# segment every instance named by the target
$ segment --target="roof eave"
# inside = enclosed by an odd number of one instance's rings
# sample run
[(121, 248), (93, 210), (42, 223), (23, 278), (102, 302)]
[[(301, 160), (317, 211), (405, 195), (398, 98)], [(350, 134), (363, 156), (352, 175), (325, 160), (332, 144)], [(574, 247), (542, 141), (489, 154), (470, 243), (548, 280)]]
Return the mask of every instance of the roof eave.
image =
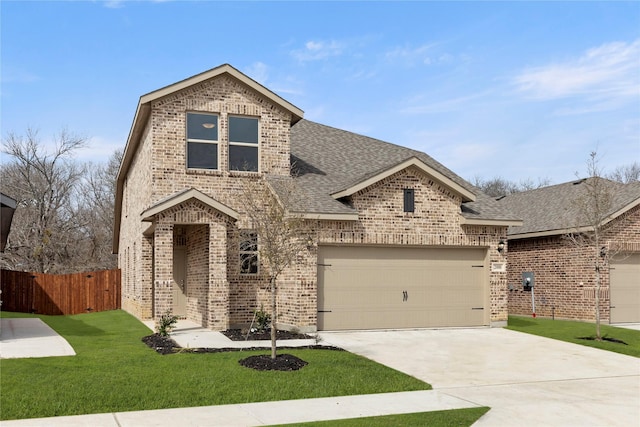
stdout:
[(567, 228), (551, 230), (538, 231), (512, 234), (508, 234), (508, 238), (515, 240), (532, 238), (547, 237), (555, 236), (560, 235), (565, 235), (574, 233), (581, 233), (593, 231), (593, 227), (578, 227), (576, 228)]
[(493, 219), (471, 218), (467, 218), (463, 216), (461, 218), (461, 225), (476, 225), (499, 226), (523, 226), (523, 220), (507, 219)]
[(304, 219), (317, 220), (322, 220), (345, 221), (356, 221), (359, 219), (359, 215), (356, 213), (308, 213), (310, 212), (303, 213), (291, 212), (292, 215), (297, 216)]

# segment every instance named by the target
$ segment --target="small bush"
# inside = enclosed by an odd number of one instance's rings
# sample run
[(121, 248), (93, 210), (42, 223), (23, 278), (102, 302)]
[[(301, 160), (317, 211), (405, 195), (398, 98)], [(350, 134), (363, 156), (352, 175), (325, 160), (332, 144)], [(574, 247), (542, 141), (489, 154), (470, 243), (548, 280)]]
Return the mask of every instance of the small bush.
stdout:
[(157, 323), (156, 328), (157, 333), (161, 336), (165, 337), (169, 336), (170, 333), (173, 329), (178, 320), (178, 316), (172, 314), (170, 310), (163, 314), (160, 318)]
[(271, 318), (270, 314), (264, 311), (264, 307), (262, 304), (260, 309), (254, 311), (257, 327), (258, 331), (263, 332), (269, 330), (271, 323)]

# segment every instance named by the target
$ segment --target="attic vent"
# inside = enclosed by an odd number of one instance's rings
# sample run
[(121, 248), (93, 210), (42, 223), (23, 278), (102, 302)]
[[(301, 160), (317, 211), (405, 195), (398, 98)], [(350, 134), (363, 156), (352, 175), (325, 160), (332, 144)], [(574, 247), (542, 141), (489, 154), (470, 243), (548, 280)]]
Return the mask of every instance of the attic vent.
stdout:
[(507, 195), (502, 195), (498, 197), (494, 200), (499, 201), (505, 198), (506, 196)]
[(578, 185), (583, 183), (588, 179), (584, 178), (582, 179), (581, 179), (577, 181), (573, 182), (573, 185)]

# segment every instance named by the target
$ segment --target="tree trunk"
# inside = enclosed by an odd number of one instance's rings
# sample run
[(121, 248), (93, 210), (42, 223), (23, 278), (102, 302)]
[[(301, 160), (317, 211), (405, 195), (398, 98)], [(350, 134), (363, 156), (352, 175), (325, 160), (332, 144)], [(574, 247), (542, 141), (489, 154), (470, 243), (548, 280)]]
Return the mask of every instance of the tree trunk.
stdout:
[(270, 330), (271, 338), (271, 357), (274, 361), (276, 358), (276, 319), (276, 277), (272, 276), (270, 279), (271, 293), (271, 310), (272, 314), (271, 323), (271, 332)]
[[(601, 281), (600, 266), (600, 262), (598, 258), (596, 258), (596, 281), (595, 304), (595, 309), (596, 331), (596, 338), (599, 342), (603, 339), (601, 337), (600, 318), (600, 293)], [(600, 254), (598, 253), (596, 257)]]

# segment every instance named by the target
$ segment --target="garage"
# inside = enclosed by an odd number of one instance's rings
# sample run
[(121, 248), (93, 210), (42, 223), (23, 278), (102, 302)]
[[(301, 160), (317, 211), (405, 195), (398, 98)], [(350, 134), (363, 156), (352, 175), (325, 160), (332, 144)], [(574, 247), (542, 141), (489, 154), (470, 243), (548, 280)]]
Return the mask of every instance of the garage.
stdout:
[(640, 322), (640, 253), (636, 253), (626, 256), (618, 256), (619, 260), (612, 260), (610, 267), (610, 303), (611, 307), (610, 318), (610, 323), (633, 323)]
[(320, 246), (318, 256), (318, 330), (325, 330), (480, 326), (489, 324), (486, 249), (462, 248)]

